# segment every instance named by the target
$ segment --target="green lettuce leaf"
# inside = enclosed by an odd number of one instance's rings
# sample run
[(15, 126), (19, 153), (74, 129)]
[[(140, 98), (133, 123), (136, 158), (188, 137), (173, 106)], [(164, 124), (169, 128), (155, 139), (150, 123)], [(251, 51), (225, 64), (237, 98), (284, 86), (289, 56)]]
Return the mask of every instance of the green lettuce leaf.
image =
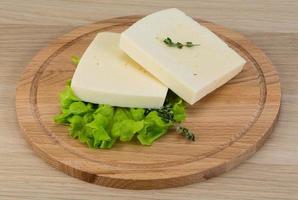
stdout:
[(85, 105), (86, 104), (80, 101), (76, 102), (74, 102), (70, 104), (68, 112), (72, 114), (77, 115), (83, 114), (88, 112), (90, 108), (89, 108)]
[(82, 143), (87, 144), (89, 148), (95, 148), (94, 145), (94, 140), (87, 127), (84, 127), (84, 128), (80, 133), (78, 137), (78, 140)]
[(62, 108), (69, 108), (69, 107), (73, 102), (80, 101), (80, 99), (75, 96), (70, 86), (68, 85), (67, 85), (64, 90), (60, 93), (59, 98), (60, 96), (60, 104)]
[(89, 123), (94, 120), (93, 113), (91, 112), (86, 113), (83, 117), (83, 121), (84, 119), (85, 124)]
[(94, 120), (87, 124), (86, 125), (87, 127), (95, 129), (99, 127), (107, 128), (106, 127), (108, 126), (109, 122), (108, 118), (101, 114), (102, 113), (98, 113), (93, 116), (94, 118)]
[(111, 138), (105, 129), (101, 126), (100, 126), (96, 128), (94, 128), (92, 129), (91, 134), (93, 135), (94, 141), (93, 147), (100, 147), (101, 143), (104, 141), (111, 141)]
[(95, 114), (98, 114), (99, 113), (106, 117), (109, 121), (112, 120), (114, 113), (114, 108), (112, 106), (108, 105), (101, 105), (95, 110)]
[(54, 121), (58, 124), (69, 124), (69, 123), (68, 119), (71, 115), (72, 114), (67, 111), (62, 112), (64, 113), (59, 114), (54, 117)]
[(131, 119), (125, 119), (125, 120), (114, 123), (113, 126), (111, 133), (114, 138), (120, 137), (120, 141), (130, 141), (137, 132), (143, 129), (144, 125), (144, 122), (142, 121), (135, 121)]
[(101, 105), (84, 102), (76, 97), (70, 86), (71, 82), (69, 80), (65, 88), (60, 94), (61, 114), (55, 116), (54, 121), (59, 124), (64, 124), (69, 126), (69, 132), (71, 136), (77, 139), (81, 142), (88, 145), (89, 148), (110, 148), (119, 140), (123, 142), (131, 141), (135, 136), (142, 145), (150, 145), (155, 141), (166, 133), (168, 129), (176, 123), (180, 123), (185, 120), (185, 106), (183, 100), (173, 93), (169, 92), (166, 99), (165, 104), (162, 108), (158, 109), (129, 108), (115, 107), (108, 105)]
[(113, 121), (114, 123), (122, 121), (127, 119), (131, 119), (131, 117), (126, 110), (128, 109), (122, 108), (116, 108), (115, 115), (114, 113)]
[(108, 149), (112, 147), (117, 140), (116, 138), (112, 138), (111, 140), (107, 141), (102, 141), (99, 148), (106, 149)]
[(80, 134), (83, 129), (85, 124), (83, 119), (84, 118), (78, 115), (73, 115), (75, 116), (70, 117), (68, 120), (70, 124), (69, 131), (71, 136), (75, 138), (78, 138)]
[(166, 133), (171, 124), (167, 123), (158, 115), (157, 111), (151, 111), (145, 118), (144, 123), (144, 127), (143, 129), (139, 131), (139, 135), (137, 137), (141, 144), (146, 145), (150, 145), (156, 140)]
[(185, 120), (186, 115), (185, 110), (185, 106), (183, 101), (181, 100), (183, 99), (179, 99), (179, 101), (174, 104), (173, 107), (174, 120), (177, 122), (179, 122), (179, 123)]
[(145, 116), (145, 109), (141, 108), (130, 108), (130, 112), (133, 119), (137, 121), (143, 120)]

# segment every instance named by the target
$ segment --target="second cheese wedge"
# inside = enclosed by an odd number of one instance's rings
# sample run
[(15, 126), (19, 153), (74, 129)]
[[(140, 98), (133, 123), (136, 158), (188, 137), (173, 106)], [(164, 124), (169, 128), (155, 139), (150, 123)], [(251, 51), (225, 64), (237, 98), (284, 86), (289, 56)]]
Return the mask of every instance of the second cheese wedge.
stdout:
[[(133, 59), (188, 103), (193, 104), (203, 97), (228, 81), (240, 72), (246, 61), (240, 56), (224, 42), (207, 28), (201, 25), (177, 9), (167, 9), (149, 15), (138, 21), (121, 34), (120, 44), (120, 48), (128, 54)], [(174, 46), (167, 45), (164, 40), (169, 37), (174, 43), (178, 42), (184, 44), (191, 42), (197, 46), (178, 48)]]
[(119, 44), (120, 34), (116, 33), (103, 32), (98, 34), (89, 46), (83, 55), (78, 65), (72, 80), (71, 86), (75, 94), (82, 100), (88, 102), (99, 104), (108, 104), (114, 106), (129, 107), (152, 108), (158, 108), (163, 105), (167, 92), (167, 88), (158, 80), (148, 73), (135, 62), (119, 49)]

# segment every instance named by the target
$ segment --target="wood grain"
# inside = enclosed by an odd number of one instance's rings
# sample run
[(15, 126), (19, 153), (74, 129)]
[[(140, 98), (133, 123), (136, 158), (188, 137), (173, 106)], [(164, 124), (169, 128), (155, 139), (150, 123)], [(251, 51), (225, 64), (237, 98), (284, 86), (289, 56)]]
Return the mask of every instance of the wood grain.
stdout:
[[(50, 199), (69, 200), (78, 199), (82, 200), (93, 199), (119, 199), (123, 200), (140, 199), (152, 200), (187, 199), (226, 200), (277, 199), (298, 199), (298, 159), (297, 155), (298, 103), (298, 70), (297, 66), (298, 60), (298, 33), (297, 16), (298, 2), (294, 0), (277, 1), (273, 0), (259, 1), (254, 0), (246, 1), (227, 0), (195, 1), (188, 0), (182, 1), (173, 0), (167, 1), (154, 0), (148, 1), (143, 0), (133, 1), (78, 0), (74, 1), (58, 0), (49, 1), (33, 0), (24, 1), (16, 0), (1, 0), (0, 5), (0, 64), (0, 125), (1, 129), (0, 140), (4, 142), (0, 146), (0, 199), (7, 200), (23, 199), (38, 200)], [(222, 175), (204, 182), (183, 187), (170, 189), (142, 191), (118, 190), (89, 184), (66, 175), (50, 166), (38, 157), (29, 147), (18, 127), (15, 114), (15, 88), (24, 67), (32, 58), (40, 48), (45, 46), (52, 40), (78, 26), (113, 17), (134, 14), (146, 14), (169, 6), (180, 8), (189, 14), (209, 20), (241, 32), (263, 50), (276, 66), (282, 85), (282, 103), (280, 115), (275, 130), (263, 147), (252, 157), (235, 169)]]
[(57, 125), (53, 122), (53, 116), (59, 113), (58, 92), (62, 90), (65, 85), (66, 80), (71, 79), (75, 69), (70, 62), (71, 55), (82, 55), (85, 50), (98, 32), (104, 31), (121, 32), (143, 16), (130, 16), (101, 21), (75, 30), (59, 38), (38, 53), (27, 67), (17, 88), (16, 101), (17, 114), (20, 125), (28, 141), (36, 152), (51, 165), (68, 174), (88, 182), (116, 188), (139, 189), (150, 189), (180, 186), (208, 179), (231, 169), (250, 156), (260, 147), (271, 132), (279, 111), (281, 94), (278, 75), (268, 58), (248, 40), (239, 34), (209, 22), (199, 21), (217, 34), (246, 59), (247, 63), (241, 73), (222, 87), (187, 109), (187, 118), (184, 125), (195, 132), (200, 133), (196, 142), (186, 142), (173, 130), (150, 147), (145, 147), (132, 143), (127, 144), (123, 143), (117, 144), (112, 150), (96, 150), (90, 149), (70, 137), (65, 126)]

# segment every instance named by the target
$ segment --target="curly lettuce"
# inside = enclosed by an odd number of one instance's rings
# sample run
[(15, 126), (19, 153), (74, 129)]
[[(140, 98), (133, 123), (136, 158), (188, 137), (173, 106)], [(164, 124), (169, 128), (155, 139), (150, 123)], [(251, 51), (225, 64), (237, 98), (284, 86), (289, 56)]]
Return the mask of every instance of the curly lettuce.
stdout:
[(159, 109), (128, 108), (120, 107), (115, 107), (108, 105), (99, 105), (85, 102), (76, 97), (70, 86), (70, 82), (69, 81), (65, 88), (59, 95), (60, 101), (61, 113), (54, 117), (54, 121), (59, 124), (63, 124), (69, 126), (69, 135), (92, 148), (101, 148), (105, 149), (110, 148), (117, 142), (129, 142), (135, 138), (143, 145), (151, 145), (158, 139), (168, 132), (168, 129), (172, 127), (176, 123), (181, 123), (185, 118), (185, 105), (182, 99), (181, 99), (173, 93), (169, 93), (163, 107)]

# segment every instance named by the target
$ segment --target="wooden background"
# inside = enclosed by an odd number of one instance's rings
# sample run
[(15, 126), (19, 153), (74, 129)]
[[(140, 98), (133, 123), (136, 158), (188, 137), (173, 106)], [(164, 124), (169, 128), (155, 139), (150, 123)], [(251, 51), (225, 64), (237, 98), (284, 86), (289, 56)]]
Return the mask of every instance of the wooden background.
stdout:
[[(0, 142), (0, 200), (13, 199), (34, 199), (38, 200), (49, 199), (153, 199), (212, 199), (216, 200), (225, 199), (298, 199), (298, 19), (298, 1), (256, 0), (244, 1), (229, 0), (207, 1), (189, 1), (170, 0), (166, 1), (154, 0), (147, 1), (125, 0), (114, 1), (104, 0), (99, 1), (93, 0), (63, 0), (34, 1), (0, 0)], [(48, 165), (30, 149), (17, 125), (15, 110), (15, 88), (24, 67), (39, 49), (55, 38), (71, 30), (76, 27), (107, 18), (135, 14), (144, 14), (167, 7), (176, 7), (182, 9), (190, 15), (218, 23), (241, 33), (256, 43), (261, 49), (265, 51), (276, 67), (280, 75), (282, 87), (282, 104), (280, 117), (273, 133), (262, 149), (246, 162), (230, 172), (204, 182), (183, 187), (163, 190), (135, 191), (107, 188), (86, 183), (66, 175)]]

